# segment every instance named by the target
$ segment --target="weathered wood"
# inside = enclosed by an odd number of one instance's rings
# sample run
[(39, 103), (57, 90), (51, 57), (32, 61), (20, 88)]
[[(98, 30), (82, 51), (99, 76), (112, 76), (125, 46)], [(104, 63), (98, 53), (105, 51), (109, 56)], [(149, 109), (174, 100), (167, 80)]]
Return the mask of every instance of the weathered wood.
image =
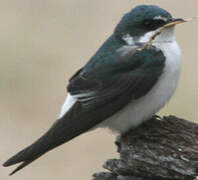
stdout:
[(189, 180), (198, 179), (198, 124), (194, 123), (172, 116), (161, 118), (155, 116), (155, 117), (143, 124), (137, 128), (132, 130), (123, 136), (117, 139), (116, 144), (118, 147), (118, 151), (120, 154), (120, 159), (111, 159), (106, 162), (103, 167), (111, 172), (95, 173), (93, 176), (95, 180)]

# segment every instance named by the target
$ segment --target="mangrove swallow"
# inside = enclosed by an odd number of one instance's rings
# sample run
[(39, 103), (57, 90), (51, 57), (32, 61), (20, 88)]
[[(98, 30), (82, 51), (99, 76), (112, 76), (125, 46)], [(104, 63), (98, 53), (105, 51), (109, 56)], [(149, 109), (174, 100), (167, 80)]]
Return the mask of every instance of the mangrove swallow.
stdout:
[[(116, 27), (113, 33), (99, 49), (86, 65), (76, 72), (70, 80), (67, 88), (68, 94), (64, 104), (63, 104), (59, 118), (46, 133), (32, 144), (16, 154), (5, 162), (2, 166), (8, 166), (21, 163), (11, 174), (13, 174), (26, 166), (47, 152), (83, 133), (98, 127), (108, 127), (113, 131), (122, 134), (148, 120), (166, 104), (172, 96), (177, 86), (181, 67), (181, 52), (175, 38), (175, 25), (183, 20), (173, 18), (169, 12), (157, 6), (151, 5), (140, 5), (133, 9), (123, 17)], [(173, 23), (165, 28), (153, 38), (152, 38), (158, 29), (166, 25)], [(151, 46), (148, 48), (141, 48), (151, 40)]]

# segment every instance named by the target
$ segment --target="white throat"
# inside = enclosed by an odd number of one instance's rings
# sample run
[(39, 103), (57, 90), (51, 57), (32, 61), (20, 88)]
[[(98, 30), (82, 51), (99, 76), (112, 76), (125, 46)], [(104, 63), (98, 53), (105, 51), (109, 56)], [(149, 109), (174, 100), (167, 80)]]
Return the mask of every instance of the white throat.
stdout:
[[(161, 43), (169, 43), (175, 41), (175, 28), (173, 27), (172, 27), (164, 29), (158, 36), (157, 34), (156, 38), (152, 41), (152, 44)], [(133, 45), (137, 43), (147, 43), (156, 32), (157, 30), (153, 31), (151, 31), (144, 34), (143, 36), (139, 37), (133, 37), (128, 34), (124, 35), (122, 38), (126, 43), (128, 45)]]
[[(175, 41), (175, 28), (173, 27), (169, 28), (164, 29), (157, 37), (156, 35), (156, 37), (153, 41), (153, 43), (162, 43), (171, 42)], [(139, 43), (147, 43), (156, 32), (157, 31), (152, 31), (150, 32), (149, 32), (145, 34), (143, 35), (145, 36), (140, 37), (138, 40)]]
[[(127, 106), (110, 117), (97, 126), (95, 127), (108, 127), (114, 131), (122, 134), (126, 132), (130, 129), (137, 126), (150, 118), (157, 112), (167, 103), (174, 93), (176, 88), (179, 77), (181, 66), (181, 53), (178, 45), (175, 40), (174, 32), (174, 28), (169, 28), (160, 34), (152, 43), (159, 43), (155, 45), (163, 52), (166, 58), (165, 66), (162, 74), (157, 82), (149, 92), (144, 96), (136, 100), (130, 102)], [(148, 41), (154, 32), (151, 32), (146, 34), (138, 40), (136, 37), (136, 42), (129, 34), (122, 37), (125, 42), (127, 43), (117, 51), (123, 55), (125, 55), (129, 53), (134, 50), (134, 44), (137, 42), (141, 42), (143, 43)], [(67, 113), (70, 108), (74, 105), (78, 98), (69, 94), (62, 108), (61, 113), (59, 117), (60, 118)]]

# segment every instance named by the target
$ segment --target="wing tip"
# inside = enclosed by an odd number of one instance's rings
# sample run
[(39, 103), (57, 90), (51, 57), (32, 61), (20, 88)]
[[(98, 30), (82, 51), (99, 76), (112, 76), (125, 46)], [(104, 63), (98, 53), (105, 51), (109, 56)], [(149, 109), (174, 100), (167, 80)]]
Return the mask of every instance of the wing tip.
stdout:
[(8, 160), (2, 164), (3, 167), (7, 167), (12, 165), (13, 164), (9, 161), (11, 160)]
[(12, 157), (2, 164), (3, 167), (6, 167), (11, 166), (15, 164), (21, 163), (22, 161), (22, 164), (21, 164), (13, 171), (8, 175), (10, 176), (14, 174), (18, 171), (26, 166), (33, 161), (31, 160), (27, 161), (23, 160), (20, 158), (17, 157), (19, 156), (14, 156)]
[[(18, 158), (18, 156), (14, 156), (9, 159), (6, 162), (3, 163), (2, 166), (7, 167), (22, 162), (22, 160)], [(17, 157), (17, 158), (16, 158)]]

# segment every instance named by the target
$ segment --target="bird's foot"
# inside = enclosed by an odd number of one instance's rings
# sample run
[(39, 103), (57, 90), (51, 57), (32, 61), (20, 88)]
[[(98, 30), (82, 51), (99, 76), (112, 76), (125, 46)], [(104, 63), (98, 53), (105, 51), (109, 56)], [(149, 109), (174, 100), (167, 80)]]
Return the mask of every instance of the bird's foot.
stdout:
[(117, 136), (116, 139), (115, 143), (117, 147), (117, 152), (120, 152), (121, 146), (120, 139), (121, 141), (121, 136)]

